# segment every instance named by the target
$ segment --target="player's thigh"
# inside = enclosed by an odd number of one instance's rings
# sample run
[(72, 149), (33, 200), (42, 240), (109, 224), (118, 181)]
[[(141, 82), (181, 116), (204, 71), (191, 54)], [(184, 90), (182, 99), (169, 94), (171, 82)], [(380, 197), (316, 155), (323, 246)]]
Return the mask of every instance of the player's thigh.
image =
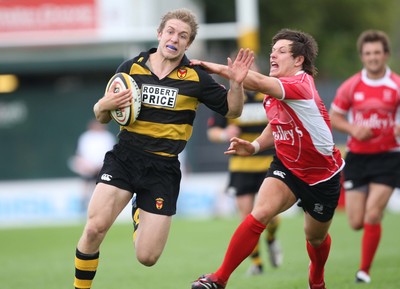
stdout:
[(260, 188), (252, 213), (255, 218), (264, 224), (268, 223), (271, 219), (280, 213), (285, 211), (291, 207), (296, 203), (297, 199), (293, 193), (285, 183), (280, 180), (276, 178), (268, 177), (264, 181)]
[(383, 184), (371, 183), (369, 186), (369, 194), (367, 200), (365, 218), (365, 222), (372, 224), (380, 222), (383, 217), (383, 213), (387, 205), (392, 194), (394, 189), (391, 187)]
[(350, 226), (354, 229), (361, 229), (363, 225), (366, 208), (367, 197), (367, 193), (362, 191), (351, 190), (345, 192), (345, 207), (348, 220)]
[(103, 230), (107, 229), (112, 225), (115, 220), (131, 199), (132, 195), (129, 191), (124, 190), (117, 188), (117, 187), (102, 183), (98, 183), (91, 198), (88, 208), (88, 223), (92, 226), (96, 226), (99, 230)]
[(161, 215), (150, 213), (140, 209), (139, 217), (140, 219), (140, 224), (138, 228), (137, 235), (135, 242), (136, 253), (139, 259), (140, 255), (145, 259), (150, 253), (154, 258), (158, 258), (161, 254), (164, 248), (167, 241), (171, 225), (172, 220), (172, 216)]

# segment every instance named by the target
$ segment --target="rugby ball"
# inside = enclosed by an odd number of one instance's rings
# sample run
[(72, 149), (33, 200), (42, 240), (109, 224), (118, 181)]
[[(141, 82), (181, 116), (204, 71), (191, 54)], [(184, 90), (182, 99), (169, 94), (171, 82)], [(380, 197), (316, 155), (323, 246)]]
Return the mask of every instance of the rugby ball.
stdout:
[(122, 126), (128, 126), (133, 124), (136, 120), (140, 112), (141, 106), (141, 92), (137, 84), (133, 78), (129, 74), (120, 72), (112, 76), (108, 83), (106, 87), (106, 93), (110, 90), (113, 84), (116, 83), (116, 86), (113, 92), (117, 93), (123, 90), (131, 89), (132, 93), (132, 102), (130, 106), (120, 109), (110, 111), (110, 114), (113, 120)]

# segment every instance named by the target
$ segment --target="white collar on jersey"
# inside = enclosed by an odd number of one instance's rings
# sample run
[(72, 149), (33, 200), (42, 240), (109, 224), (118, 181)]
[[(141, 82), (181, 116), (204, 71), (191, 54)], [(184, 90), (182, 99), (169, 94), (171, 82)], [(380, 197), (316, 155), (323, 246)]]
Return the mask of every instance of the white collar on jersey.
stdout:
[(384, 83), (387, 84), (387, 80), (390, 79), (391, 70), (387, 65), (385, 74), (382, 78), (378, 79), (372, 79), (368, 78), (367, 73), (367, 71), (364, 67), (361, 71), (361, 78), (367, 85), (372, 86), (380, 86), (384, 84)]

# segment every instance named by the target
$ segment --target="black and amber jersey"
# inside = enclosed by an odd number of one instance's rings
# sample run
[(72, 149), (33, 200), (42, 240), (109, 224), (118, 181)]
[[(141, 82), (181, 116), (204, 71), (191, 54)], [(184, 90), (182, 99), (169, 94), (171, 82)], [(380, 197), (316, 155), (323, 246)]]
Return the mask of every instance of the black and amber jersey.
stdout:
[[(208, 127), (219, 127), (224, 128), (231, 124), (238, 126), (241, 132), (238, 137), (251, 142), (257, 138), (268, 124), (268, 120), (263, 105), (262, 105), (265, 95), (261, 93), (250, 92), (246, 92), (246, 98), (244, 103), (243, 112), (239, 118), (229, 119), (217, 114), (213, 114), (208, 121)], [(275, 152), (272, 149), (263, 151), (253, 156), (240, 156), (234, 155), (230, 157), (229, 164), (229, 168), (230, 172), (263, 172), (268, 170), (271, 159), (271, 155)]]
[(188, 58), (184, 56), (181, 62), (169, 75), (162, 79), (153, 74), (147, 65), (150, 54), (157, 50), (153, 48), (146, 52), (142, 52), (136, 57), (121, 64), (116, 72), (124, 72), (130, 74), (141, 89), (142, 104), (140, 113), (136, 121), (130, 126), (121, 126), (121, 131), (119, 135), (120, 140), (129, 142), (132, 146), (148, 152), (169, 157), (175, 157), (183, 150), (192, 134), (193, 124), (199, 104), (202, 103), (219, 114), (224, 115), (228, 112), (227, 89), (218, 83), (203, 69), (199, 66), (191, 66)]

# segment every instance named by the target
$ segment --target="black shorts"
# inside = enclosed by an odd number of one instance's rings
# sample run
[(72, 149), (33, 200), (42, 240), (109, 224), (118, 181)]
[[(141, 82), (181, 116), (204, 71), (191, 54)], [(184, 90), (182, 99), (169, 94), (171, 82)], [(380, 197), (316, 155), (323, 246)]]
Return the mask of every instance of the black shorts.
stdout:
[(281, 162), (276, 156), (274, 159), (267, 173), (267, 177), (272, 177), (280, 180), (286, 184), (299, 201), (298, 205), (302, 207), (304, 211), (311, 215), (315, 219), (321, 222), (326, 222), (332, 219), (339, 200), (341, 187), (340, 178), (340, 173), (338, 173), (330, 179), (312, 186), (303, 181), (291, 173)]
[(113, 149), (106, 154), (103, 166), (96, 181), (117, 187), (137, 194), (137, 203), (138, 207), (148, 212), (168, 216), (176, 214), (176, 208), (180, 187), (181, 175), (179, 158), (173, 158), (161, 156), (130, 148), (125, 147), (120, 144), (116, 144)]
[(357, 154), (348, 152), (345, 158), (346, 164), (343, 171), (344, 177), (344, 188), (347, 190), (362, 187), (371, 183), (377, 183), (387, 185), (393, 187), (400, 185), (399, 181), (400, 175), (399, 176), (400, 164), (400, 152), (390, 152), (375, 154)]
[(230, 172), (230, 179), (229, 184), (227, 190), (227, 194), (234, 196), (239, 196), (249, 194), (256, 194), (258, 191), (262, 183), (266, 176), (266, 172), (258, 172), (254, 173), (254, 172), (249, 173), (243, 172)]

